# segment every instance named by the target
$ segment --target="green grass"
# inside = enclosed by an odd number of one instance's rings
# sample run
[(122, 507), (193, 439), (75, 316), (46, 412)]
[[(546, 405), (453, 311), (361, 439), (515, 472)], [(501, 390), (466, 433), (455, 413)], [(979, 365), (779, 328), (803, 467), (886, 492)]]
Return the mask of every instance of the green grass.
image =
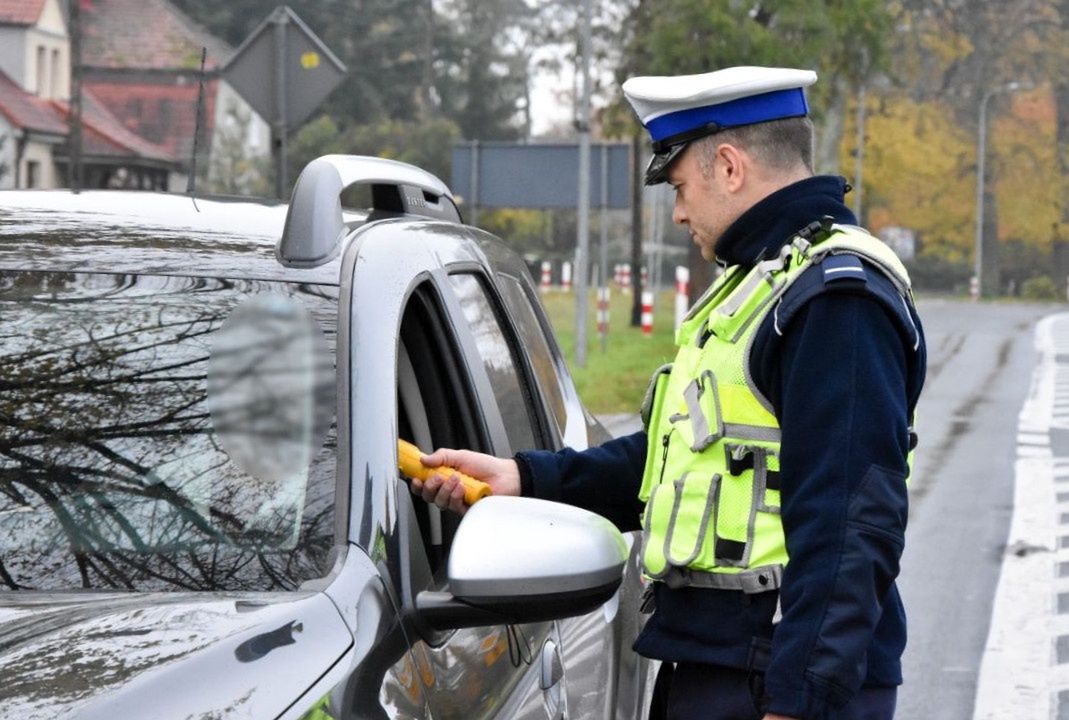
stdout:
[(675, 354), (673, 323), (674, 309), (674, 291), (665, 291), (657, 294), (654, 305), (653, 333), (649, 336), (643, 335), (640, 328), (630, 326), (632, 296), (613, 288), (610, 304), (609, 330), (606, 350), (602, 351), (596, 323), (596, 294), (591, 290), (588, 302), (588, 334), (586, 367), (578, 368), (575, 364), (576, 295), (572, 292), (549, 291), (541, 296), (584, 404), (595, 414), (618, 413), (637, 413), (650, 376), (662, 364), (671, 361)]

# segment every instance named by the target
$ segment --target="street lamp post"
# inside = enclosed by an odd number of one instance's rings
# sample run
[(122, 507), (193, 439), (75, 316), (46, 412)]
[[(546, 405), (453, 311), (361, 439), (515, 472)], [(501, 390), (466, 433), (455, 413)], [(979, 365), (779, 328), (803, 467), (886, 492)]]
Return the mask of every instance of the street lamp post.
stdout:
[(974, 272), (977, 284), (977, 296), (982, 298), (984, 290), (982, 269), (983, 265), (984, 199), (986, 140), (987, 106), (991, 98), (996, 94), (1012, 92), (1022, 88), (1022, 84), (1015, 81), (988, 90), (983, 94), (979, 107), (977, 158), (976, 203), (975, 262)]

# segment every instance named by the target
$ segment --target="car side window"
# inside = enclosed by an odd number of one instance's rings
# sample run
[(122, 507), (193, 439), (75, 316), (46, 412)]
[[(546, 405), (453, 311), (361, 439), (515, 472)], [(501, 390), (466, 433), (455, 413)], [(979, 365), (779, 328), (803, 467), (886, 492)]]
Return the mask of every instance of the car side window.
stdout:
[[(459, 358), (458, 344), (451, 331), (438, 296), (428, 283), (415, 290), (408, 302), (401, 323), (397, 364), (398, 428), (399, 437), (413, 443), (426, 453), (442, 447), (489, 451), (489, 446), (473, 394)], [(418, 498), (411, 499), (436, 587), (443, 584), (445, 577), (445, 559), (459, 520), (457, 515), (442, 512)]]
[(534, 377), (553, 424), (554, 439), (559, 441), (567, 421), (567, 411), (560, 378), (546, 332), (536, 313), (531, 300), (518, 279), (507, 275), (497, 275), (502, 298), (512, 315), (522, 347), (526, 350)]
[(450, 276), (450, 281), (457, 295), (466, 320), (471, 330), (490, 382), (496, 402), (500, 411), (511, 450), (516, 451), (544, 447), (539, 421), (540, 416), (535, 393), (521, 375), (518, 344), (510, 334), (506, 334), (482, 282), (474, 274), (456, 274)]

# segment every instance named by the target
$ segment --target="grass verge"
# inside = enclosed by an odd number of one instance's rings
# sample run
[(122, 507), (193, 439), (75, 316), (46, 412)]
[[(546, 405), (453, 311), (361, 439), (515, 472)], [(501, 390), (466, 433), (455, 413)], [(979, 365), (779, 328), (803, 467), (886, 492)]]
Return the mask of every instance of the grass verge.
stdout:
[(654, 370), (674, 357), (674, 292), (666, 291), (655, 294), (653, 332), (648, 337), (637, 327), (630, 327), (632, 296), (613, 288), (610, 303), (609, 331), (604, 352), (597, 332), (595, 291), (591, 291), (588, 298), (587, 337), (587, 360), (584, 368), (577, 367), (575, 361), (576, 298), (574, 292), (549, 291), (542, 295), (542, 300), (581, 396), (587, 407), (595, 414), (622, 413), (637, 413), (649, 379)]

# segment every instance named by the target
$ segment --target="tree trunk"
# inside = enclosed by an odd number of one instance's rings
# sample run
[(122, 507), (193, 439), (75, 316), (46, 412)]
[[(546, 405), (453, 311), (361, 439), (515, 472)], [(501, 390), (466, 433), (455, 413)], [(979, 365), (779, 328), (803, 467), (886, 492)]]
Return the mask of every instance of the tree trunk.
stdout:
[(817, 134), (814, 158), (814, 169), (820, 174), (840, 174), (839, 152), (842, 140), (849, 87), (845, 79), (836, 76), (831, 85), (828, 107), (822, 125)]
[(998, 297), (1002, 292), (999, 257), (998, 226), (995, 160), (992, 153), (988, 151), (988, 161), (985, 166), (983, 210), (983, 232), (982, 243), (983, 263), (981, 285), (985, 296)]
[(421, 12), (423, 16), (423, 37), (421, 79), (416, 98), (418, 116), (419, 120), (425, 122), (433, 116), (433, 108), (432, 91), (434, 80), (434, 13), (433, 0), (425, 0), (421, 5)]
[(1060, 196), (1060, 224), (1053, 229), (1052, 265), (1055, 275), (1054, 279), (1065, 297), (1069, 280), (1069, 241), (1065, 237), (1064, 228), (1069, 227), (1069, 172), (1069, 81), (1062, 75), (1055, 80), (1053, 87), (1056, 113), (1056, 134), (1059, 170), (1059, 176), (1062, 182)]

